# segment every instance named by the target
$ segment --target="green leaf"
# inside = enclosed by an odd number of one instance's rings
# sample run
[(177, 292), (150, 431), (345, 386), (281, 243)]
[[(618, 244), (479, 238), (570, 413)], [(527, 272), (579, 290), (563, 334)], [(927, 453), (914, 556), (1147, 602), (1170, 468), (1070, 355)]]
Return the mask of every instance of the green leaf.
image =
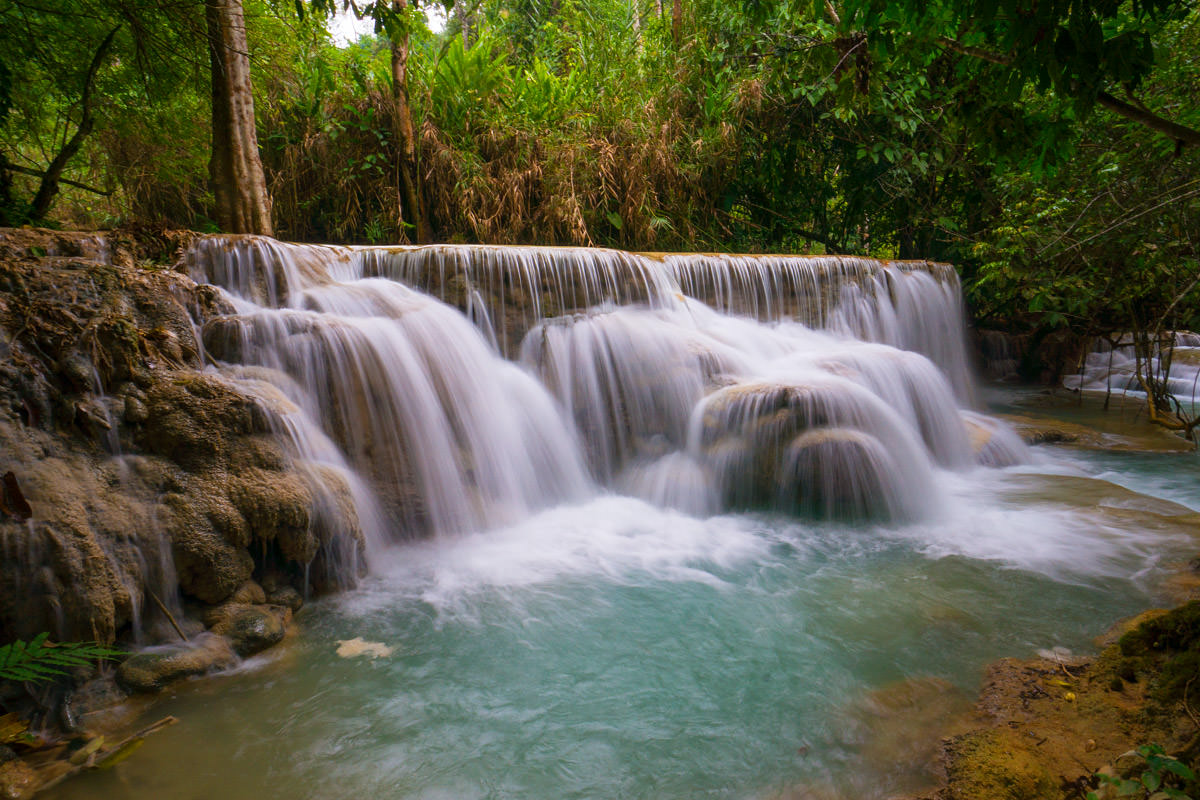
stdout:
[(1162, 780), (1160, 775), (1156, 771), (1148, 770), (1142, 773), (1141, 780), (1143, 785), (1148, 791), (1153, 792), (1161, 785)]

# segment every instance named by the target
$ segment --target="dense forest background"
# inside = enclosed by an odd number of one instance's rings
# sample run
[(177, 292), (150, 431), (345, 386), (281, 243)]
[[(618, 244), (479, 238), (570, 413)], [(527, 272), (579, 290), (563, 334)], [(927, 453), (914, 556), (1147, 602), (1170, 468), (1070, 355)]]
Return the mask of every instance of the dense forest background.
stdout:
[[(1128, 331), (1199, 327), (1200, 225), (1200, 9), (1176, 0), (1069, 2), (1062, 0), (459, 0), (444, 7), (445, 29), (431, 32), (423, 9), (399, 0), (357, 4), (377, 32), (348, 44), (334, 43), (327, 26), (342, 0), (244, 0), (243, 7), (257, 137), (274, 235), (289, 240), (362, 243), (433, 241), (616, 246), (629, 249), (859, 254), (954, 261), (978, 320), (1043, 336), (1061, 330), (1103, 339)], [(214, 139), (212, 34), (203, 0), (0, 0), (0, 225), (220, 229), (210, 171)]]

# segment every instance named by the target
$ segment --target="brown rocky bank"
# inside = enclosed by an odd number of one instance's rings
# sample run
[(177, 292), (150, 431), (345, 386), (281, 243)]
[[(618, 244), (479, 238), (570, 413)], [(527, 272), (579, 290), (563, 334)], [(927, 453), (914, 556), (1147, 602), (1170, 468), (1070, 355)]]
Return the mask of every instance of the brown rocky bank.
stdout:
[[(1200, 716), (1197, 711), (1200, 688), (1200, 600), (1194, 599), (1174, 610), (1153, 610), (1118, 625), (1099, 642), (1104, 648), (1096, 658), (1003, 659), (989, 666), (969, 730), (942, 740), (940, 762), (943, 786), (914, 800), (1081, 800), (1094, 790), (1102, 798), (1117, 796), (1113, 787), (1104, 787), (1095, 776), (1099, 772), (1135, 780), (1147, 767), (1142, 757), (1130, 754), (1136, 747), (1154, 743), (1193, 768), (1200, 760)], [(1195, 780), (1175, 783), (1192, 797), (1200, 796), (1200, 787)]]
[[(303, 468), (288, 450), (269, 408), (219, 372), (204, 369), (196, 327), (211, 316), (227, 311), (215, 290), (195, 283), (173, 265), (190, 234), (149, 237), (0, 229), (0, 476), (0, 642), (30, 638), (43, 631), (62, 641), (170, 643), (174, 651), (197, 650), (148, 676), (148, 661), (170, 661), (170, 652), (136, 656), (121, 669), (127, 688), (150, 689), (166, 679), (223, 665), (282, 638), (282, 627), (307, 591), (334, 588), (346, 579), (345, 563), (361, 563), (362, 536), (354, 518), (323, 526), (314, 511), (314, 492), (346, 492), (334, 476)], [(224, 644), (180, 645), (205, 629), (224, 638)]]

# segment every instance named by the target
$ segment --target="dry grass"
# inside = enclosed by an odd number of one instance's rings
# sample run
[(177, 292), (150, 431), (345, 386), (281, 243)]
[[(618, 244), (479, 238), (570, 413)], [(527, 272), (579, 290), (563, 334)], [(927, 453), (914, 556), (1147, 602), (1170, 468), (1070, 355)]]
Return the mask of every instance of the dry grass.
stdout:
[(456, 147), (429, 121), (421, 128), (422, 175), (435, 228), (439, 239), (497, 243), (527, 243), (573, 245), (615, 245), (635, 249), (650, 249), (674, 242), (694, 240), (699, 233), (692, 227), (690, 209), (712, 202), (695, 168), (686, 167), (680, 146), (690, 147), (678, 122), (666, 121), (646, 132), (629, 120), (579, 137), (539, 135), (525, 131), (487, 129), (471, 138), (470, 148)]

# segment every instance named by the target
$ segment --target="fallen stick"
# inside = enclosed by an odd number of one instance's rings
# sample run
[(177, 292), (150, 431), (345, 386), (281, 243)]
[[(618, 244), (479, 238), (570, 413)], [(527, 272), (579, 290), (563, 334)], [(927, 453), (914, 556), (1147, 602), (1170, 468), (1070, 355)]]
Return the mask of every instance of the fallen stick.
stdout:
[(147, 589), (147, 593), (157, 606), (167, 618), (182, 641), (187, 641), (187, 638), (174, 617), (165, 605), (152, 590)]
[[(179, 721), (175, 716), (167, 716), (127, 737), (113, 747), (93, 754), (84, 763), (73, 766), (68, 770), (35, 789), (35, 793), (50, 789), (85, 770), (115, 766), (142, 743), (145, 737)], [(100, 767), (105, 761), (110, 762), (104, 767)], [(122, 756), (123, 751), (128, 752)]]

